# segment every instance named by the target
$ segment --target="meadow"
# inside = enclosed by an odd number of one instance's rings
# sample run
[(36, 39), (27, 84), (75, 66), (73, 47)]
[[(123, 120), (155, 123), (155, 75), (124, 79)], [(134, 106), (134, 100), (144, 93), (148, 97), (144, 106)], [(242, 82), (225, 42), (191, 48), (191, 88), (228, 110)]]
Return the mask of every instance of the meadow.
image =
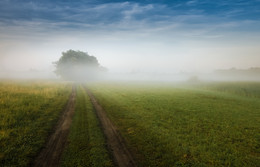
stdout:
[(203, 90), (211, 90), (215, 92), (222, 92), (235, 95), (247, 97), (254, 98), (260, 98), (260, 86), (259, 82), (238, 82), (240, 83), (232, 82), (211, 82), (213, 83), (199, 84), (195, 86), (193, 84), (193, 88), (197, 88)]
[(56, 123), (68, 99), (71, 92), (71, 84), (47, 82), (27, 81), (2, 81), (0, 84), (0, 166), (27, 166), (32, 162), (36, 155), (43, 146)]
[(120, 132), (126, 141), (128, 147), (134, 156), (139, 166), (242, 166), (258, 166), (260, 162), (260, 101), (259, 97), (260, 83), (240, 82), (242, 83), (212, 83), (189, 86), (172, 86), (169, 84), (160, 85), (146, 84), (106, 83), (92, 84), (88, 85), (91, 90), (110, 118), (118, 128)]
[[(254, 82), (237, 82), (203, 83), (193, 85), (164, 83), (141, 83), (99, 82), (101, 83), (76, 84), (76, 96), (75, 111), (66, 146), (61, 159), (60, 166), (114, 166), (111, 153), (107, 147), (106, 139), (86, 91), (84, 85), (90, 89), (111, 120), (117, 127), (137, 164), (142, 167), (151, 166), (235, 166), (258, 166), (260, 159), (260, 83)], [(0, 166), (30, 166), (52, 132), (69, 98), (72, 88), (72, 83), (57, 82), (17, 81), (0, 81)]]

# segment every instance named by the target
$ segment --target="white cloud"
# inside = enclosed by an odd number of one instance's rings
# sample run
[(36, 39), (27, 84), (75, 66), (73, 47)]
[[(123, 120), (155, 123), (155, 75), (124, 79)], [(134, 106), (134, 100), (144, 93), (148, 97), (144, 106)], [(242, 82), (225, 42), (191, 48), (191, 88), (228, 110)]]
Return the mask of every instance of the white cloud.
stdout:
[(129, 20), (133, 19), (133, 16), (138, 15), (136, 14), (144, 13), (148, 11), (153, 9), (154, 8), (152, 4), (147, 5), (143, 6), (138, 5), (140, 4), (134, 3), (136, 4), (132, 4), (130, 8), (131, 9), (127, 9), (122, 12), (124, 16), (124, 19)]
[(191, 0), (185, 3), (190, 6), (195, 4), (198, 3), (197, 0)]

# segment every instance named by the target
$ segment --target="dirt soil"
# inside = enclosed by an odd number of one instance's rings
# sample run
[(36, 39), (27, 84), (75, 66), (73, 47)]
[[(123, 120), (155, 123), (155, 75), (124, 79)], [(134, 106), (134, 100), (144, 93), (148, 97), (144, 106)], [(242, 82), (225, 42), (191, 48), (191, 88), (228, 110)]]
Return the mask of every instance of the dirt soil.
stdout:
[(135, 167), (137, 166), (125, 144), (125, 142), (121, 136), (117, 129), (112, 123), (107, 116), (103, 108), (99, 105), (97, 101), (93, 95), (90, 91), (90, 90), (86, 88), (86, 91), (89, 96), (94, 107), (97, 115), (99, 119), (104, 133), (106, 137), (109, 148), (113, 155), (115, 161), (119, 167)]
[(69, 129), (72, 121), (73, 113), (74, 115), (75, 102), (76, 94), (75, 87), (73, 87), (72, 92), (70, 96), (66, 107), (55, 128), (54, 132), (50, 137), (46, 145), (45, 146), (36, 158), (32, 166), (39, 167), (54, 167), (59, 166), (60, 159), (63, 151), (67, 142), (67, 137), (69, 133)]

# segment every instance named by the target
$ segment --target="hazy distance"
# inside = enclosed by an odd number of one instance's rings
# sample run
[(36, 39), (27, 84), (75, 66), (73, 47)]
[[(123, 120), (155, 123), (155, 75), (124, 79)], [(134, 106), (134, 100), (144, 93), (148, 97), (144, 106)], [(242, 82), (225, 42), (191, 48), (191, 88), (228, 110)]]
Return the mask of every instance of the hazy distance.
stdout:
[[(198, 76), (202, 79), (231, 79), (231, 73), (222, 78), (220, 74), (216, 74), (216, 70), (228, 70), (233, 68), (245, 70), (260, 67), (260, 2), (256, 0), (248, 1), (227, 1), (221, 0), (214, 2), (206, 0), (198, 1), (194, 0), (188, 1), (111, 1), (80, 1), (76, 2), (70, 1), (32, 1), (24, 0), (19, 2), (12, 0), (0, 2), (0, 27), (0, 78), (58, 78), (53, 72), (55, 69), (52, 63), (61, 57), (61, 53), (70, 49), (84, 51), (96, 57), (101, 65), (109, 69), (104, 79), (143, 80), (186, 80), (193, 76)], [(241, 79), (259, 80), (259, 70), (258, 73), (248, 77), (246, 72), (242, 72)], [(234, 79), (239, 80), (239, 74), (234, 74)]]

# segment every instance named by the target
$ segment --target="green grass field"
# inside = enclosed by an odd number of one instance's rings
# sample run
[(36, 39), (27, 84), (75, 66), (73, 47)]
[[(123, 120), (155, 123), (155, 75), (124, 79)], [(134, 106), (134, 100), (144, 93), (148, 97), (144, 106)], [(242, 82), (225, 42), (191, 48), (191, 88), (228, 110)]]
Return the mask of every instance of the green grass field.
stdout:
[(238, 83), (234, 82), (219, 82), (219, 83), (201, 84), (197, 85), (197, 89), (198, 87), (200, 89), (211, 90), (215, 92), (222, 92), (235, 95), (248, 97), (255, 98), (260, 98), (260, 86), (259, 82), (242, 82)]
[(63, 154), (61, 166), (69, 166), (67, 167), (76, 166), (102, 167), (109, 167), (113, 165), (111, 158), (106, 148), (105, 139), (98, 121), (93, 109), (89, 98), (86, 92), (82, 86), (77, 86), (77, 92), (75, 113), (73, 119), (72, 125), (70, 129), (70, 132), (68, 140), (68, 145)]
[(138, 86), (138, 84), (101, 84), (103, 83), (88, 85), (100, 103), (104, 108), (110, 118), (119, 129), (125, 139), (139, 166), (242, 166), (258, 166), (260, 162), (260, 101), (259, 97), (260, 83), (247, 83), (228, 83), (208, 84), (192, 87), (186, 87), (180, 86), (175, 87), (168, 85), (161, 86), (157, 85), (146, 85)]
[[(260, 83), (246, 82), (237, 83), (225, 82), (220, 83), (204, 83), (193, 85), (150, 84), (122, 83), (99, 83), (87, 84), (112, 121), (118, 128), (138, 165), (142, 167), (153, 166), (244, 166), (257, 167), (260, 161)], [(60, 114), (63, 110), (71, 92), (71, 83), (38, 82), (34, 81), (26, 82), (0, 81), (0, 166), (27, 166), (32, 162), (56, 124)], [(78, 84), (77, 88), (76, 107), (68, 139), (68, 144), (62, 156), (61, 166), (113, 166), (111, 156), (107, 150), (105, 139), (89, 99), (83, 87)]]
[(28, 166), (33, 160), (33, 159), (42, 147), (56, 122), (68, 99), (71, 91), (71, 85), (67, 84), (46, 82), (23, 82), (5, 81), (0, 83), (0, 166)]

